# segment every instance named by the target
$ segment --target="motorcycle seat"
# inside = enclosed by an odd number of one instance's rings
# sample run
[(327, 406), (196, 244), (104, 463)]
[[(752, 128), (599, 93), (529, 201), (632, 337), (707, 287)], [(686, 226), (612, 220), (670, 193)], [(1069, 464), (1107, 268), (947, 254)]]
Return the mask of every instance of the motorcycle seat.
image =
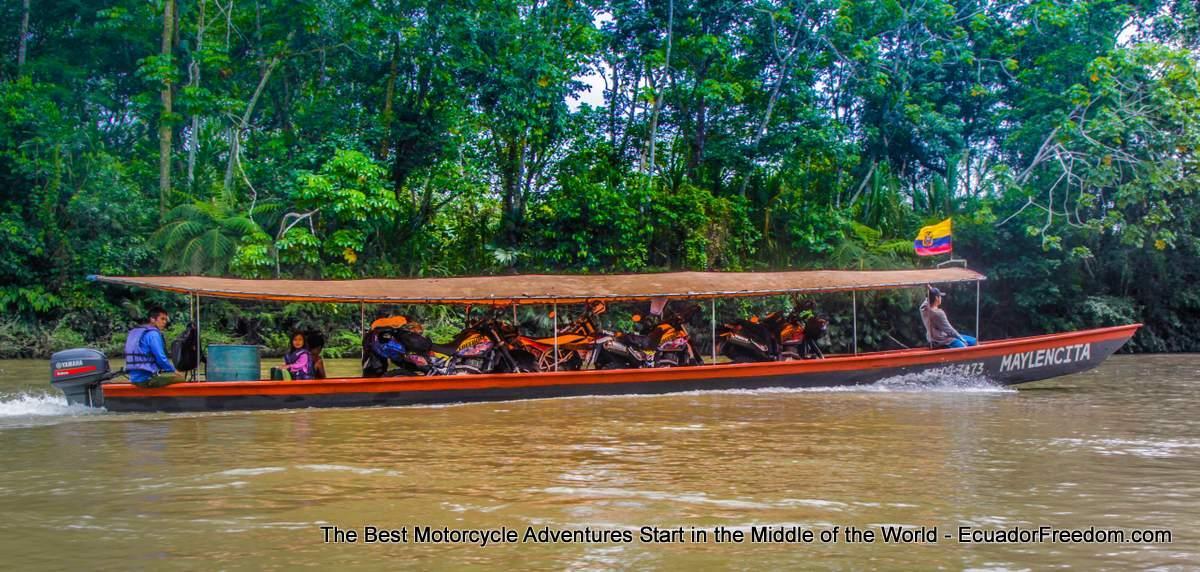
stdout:
[[(560, 334), (557, 338), (557, 342), (560, 347), (569, 344), (575, 344), (590, 340), (585, 336), (574, 334)], [(548, 337), (533, 340), (537, 343), (552, 346), (555, 344), (555, 337)]]
[(629, 344), (639, 348), (648, 348), (652, 345), (649, 336), (638, 334), (627, 333), (620, 336), (622, 340)]
[(457, 350), (457, 347), (449, 344), (444, 344), (433, 343), (431, 346), (431, 351), (449, 356), (454, 355)]

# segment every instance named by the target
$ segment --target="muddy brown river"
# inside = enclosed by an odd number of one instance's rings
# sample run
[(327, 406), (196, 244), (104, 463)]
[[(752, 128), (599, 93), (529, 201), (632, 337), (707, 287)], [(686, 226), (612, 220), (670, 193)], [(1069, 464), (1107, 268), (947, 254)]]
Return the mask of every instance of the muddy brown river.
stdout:
[[(768, 390), (566, 399), (423, 407), (196, 414), (118, 414), (70, 406), (48, 386), (45, 361), (1, 361), (0, 369), (0, 560), (15, 569), (283, 569), (346, 566), (361, 568), (589, 570), (630, 569), (1048, 569), (1196, 569), (1200, 564), (1200, 363), (1198, 355), (1116, 356), (1095, 371), (1011, 390), (960, 379), (897, 379), (854, 390)], [(357, 542), (325, 543), (328, 527), (358, 533)], [(395, 543), (365, 542), (366, 526), (394, 532)], [(331, 375), (352, 373), (355, 361), (330, 361)], [(1059, 541), (1017, 537), (1048, 529)], [(884, 540), (883, 532), (910, 531), (908, 541)], [(846, 536), (846, 528), (877, 534), (873, 540)], [(1125, 541), (1095, 541), (1118, 530)], [(477, 531), (498, 535), (482, 547)]]

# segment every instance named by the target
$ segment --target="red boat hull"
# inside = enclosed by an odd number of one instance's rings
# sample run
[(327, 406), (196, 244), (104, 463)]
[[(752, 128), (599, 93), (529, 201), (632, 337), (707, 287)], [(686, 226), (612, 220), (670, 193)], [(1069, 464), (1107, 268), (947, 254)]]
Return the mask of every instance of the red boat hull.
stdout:
[(357, 378), (296, 381), (215, 382), (184, 383), (150, 390), (125, 383), (103, 385), (103, 406), (112, 411), (211, 411), (327, 407), (385, 406), (511, 400), (593, 395), (654, 394), (702, 390), (825, 387), (863, 385), (902, 375), (948, 373), (984, 379), (1003, 385), (1014, 385), (1071, 374), (1094, 368), (1128, 341), (1141, 325), (1132, 325), (988, 342), (972, 348), (932, 350), (918, 349), (832, 357), (819, 360), (694, 366), (673, 368), (423, 377)]

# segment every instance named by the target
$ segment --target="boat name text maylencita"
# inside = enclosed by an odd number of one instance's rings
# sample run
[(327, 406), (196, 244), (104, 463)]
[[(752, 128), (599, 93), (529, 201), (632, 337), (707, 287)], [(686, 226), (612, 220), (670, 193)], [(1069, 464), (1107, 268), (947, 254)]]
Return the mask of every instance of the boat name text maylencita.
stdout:
[(1049, 348), (1015, 354), (1009, 354), (1002, 357), (1000, 371), (1005, 372), (1081, 361), (1090, 359), (1091, 343), (1054, 348)]

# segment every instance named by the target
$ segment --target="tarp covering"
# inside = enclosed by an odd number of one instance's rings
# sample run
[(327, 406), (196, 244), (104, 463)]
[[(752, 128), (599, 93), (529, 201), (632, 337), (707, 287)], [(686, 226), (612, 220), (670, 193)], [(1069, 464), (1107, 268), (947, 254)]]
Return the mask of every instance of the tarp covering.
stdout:
[(96, 281), (206, 296), (248, 300), (435, 304), (536, 304), (581, 302), (594, 299), (617, 300), (644, 300), (661, 297), (698, 299), (917, 287), (934, 283), (972, 282), (984, 280), (984, 276), (965, 267), (915, 270), (859, 271), (718, 272), (688, 272), (612, 275), (514, 275), (440, 278), (333, 280), (258, 280), (189, 276), (161, 276), (139, 277), (95, 276)]

